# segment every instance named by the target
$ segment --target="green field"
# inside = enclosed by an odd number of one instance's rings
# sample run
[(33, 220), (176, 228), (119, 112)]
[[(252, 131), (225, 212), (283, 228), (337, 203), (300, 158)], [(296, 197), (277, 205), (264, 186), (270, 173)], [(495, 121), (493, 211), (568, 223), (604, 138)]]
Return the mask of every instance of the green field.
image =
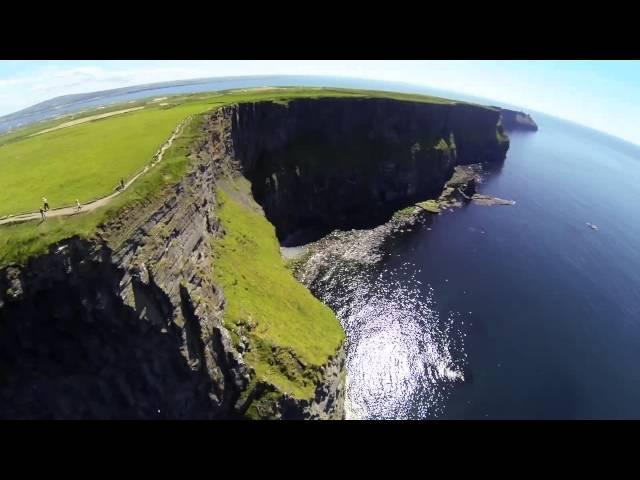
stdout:
[(122, 194), (116, 197), (107, 205), (91, 212), (63, 217), (50, 217), (46, 222), (32, 221), (18, 224), (0, 225), (0, 267), (13, 263), (24, 263), (29, 257), (46, 252), (48, 246), (71, 236), (90, 237), (102, 223), (114, 218), (124, 209), (141, 208), (161, 198), (165, 187), (177, 183), (186, 170), (191, 143), (201, 135), (201, 116), (196, 117), (186, 125), (182, 133), (165, 153), (162, 162), (141, 177)]
[(153, 108), (123, 114), (119, 116), (93, 121), (24, 139), (20, 141), (0, 146), (0, 177), (2, 181), (0, 192), (0, 216), (37, 211), (41, 204), (41, 197), (47, 197), (51, 208), (73, 205), (78, 198), (83, 203), (112, 193), (121, 178), (128, 179), (140, 171), (162, 144), (166, 141), (177, 124), (187, 116), (202, 111), (208, 107), (201, 104), (187, 104), (168, 109)]

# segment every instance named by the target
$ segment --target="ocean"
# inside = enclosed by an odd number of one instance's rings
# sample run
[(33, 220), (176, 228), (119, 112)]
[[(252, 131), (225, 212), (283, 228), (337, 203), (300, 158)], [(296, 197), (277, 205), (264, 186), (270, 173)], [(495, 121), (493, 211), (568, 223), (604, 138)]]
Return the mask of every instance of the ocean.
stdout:
[[(329, 289), (316, 293), (337, 311), (348, 336), (347, 382), (348, 418), (369, 419), (640, 419), (640, 224), (637, 210), (640, 197), (640, 148), (604, 134), (538, 113), (533, 115), (540, 128), (538, 132), (510, 132), (511, 146), (503, 166), (486, 174), (478, 192), (516, 201), (514, 206), (480, 206), (473, 204), (439, 215), (430, 223), (393, 239), (381, 264), (365, 272), (338, 277)], [(339, 295), (348, 281), (351, 295)]]

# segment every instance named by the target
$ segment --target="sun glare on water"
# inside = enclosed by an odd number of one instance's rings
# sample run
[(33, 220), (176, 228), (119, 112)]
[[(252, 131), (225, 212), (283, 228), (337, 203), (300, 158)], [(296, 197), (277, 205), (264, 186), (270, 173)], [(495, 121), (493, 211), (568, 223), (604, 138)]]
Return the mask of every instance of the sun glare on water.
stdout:
[[(463, 345), (463, 333), (456, 327), (455, 316), (451, 315), (442, 320), (434, 306), (434, 292), (415, 279), (416, 266), (406, 264), (395, 270), (386, 269), (375, 275), (363, 272), (359, 274), (334, 271), (329, 286), (319, 295), (334, 307), (347, 334), (347, 376), (345, 409), (347, 419), (404, 419), (437, 418), (453, 385), (464, 380), (463, 367), (466, 360)], [(347, 277), (351, 286), (349, 295), (339, 294)], [(343, 304), (338, 303), (345, 298), (349, 299)]]

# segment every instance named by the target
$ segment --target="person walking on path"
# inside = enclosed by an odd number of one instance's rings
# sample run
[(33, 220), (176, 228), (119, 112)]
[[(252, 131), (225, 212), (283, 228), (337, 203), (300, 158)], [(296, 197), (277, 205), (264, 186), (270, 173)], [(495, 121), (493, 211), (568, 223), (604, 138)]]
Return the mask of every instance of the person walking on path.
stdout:
[(42, 220), (44, 221), (46, 219), (45, 210), (42, 208), (40, 208), (40, 212)]
[(50, 210), (49, 209), (49, 205), (47, 199), (44, 197), (42, 198), (44, 211)]
[(81, 203), (80, 205), (79, 199), (76, 199), (76, 207), (77, 211), (80, 211), (81, 207)]
[(125, 183), (123, 178), (121, 178), (120, 187), (121, 190), (124, 190), (125, 188)]

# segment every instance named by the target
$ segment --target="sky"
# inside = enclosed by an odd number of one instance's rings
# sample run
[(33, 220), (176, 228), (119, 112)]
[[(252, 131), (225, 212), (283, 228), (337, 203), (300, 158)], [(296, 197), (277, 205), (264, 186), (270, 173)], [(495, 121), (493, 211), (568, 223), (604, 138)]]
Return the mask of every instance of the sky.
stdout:
[(556, 61), (404, 60), (298, 60), (213, 60), (209, 61), (155, 60), (132, 60), (14, 61), (0, 60), (0, 115), (5, 115), (53, 97), (163, 81), (209, 77), (250, 75), (327, 75), (404, 82), (482, 97), (557, 116), (597, 129), (640, 145), (640, 61)]

